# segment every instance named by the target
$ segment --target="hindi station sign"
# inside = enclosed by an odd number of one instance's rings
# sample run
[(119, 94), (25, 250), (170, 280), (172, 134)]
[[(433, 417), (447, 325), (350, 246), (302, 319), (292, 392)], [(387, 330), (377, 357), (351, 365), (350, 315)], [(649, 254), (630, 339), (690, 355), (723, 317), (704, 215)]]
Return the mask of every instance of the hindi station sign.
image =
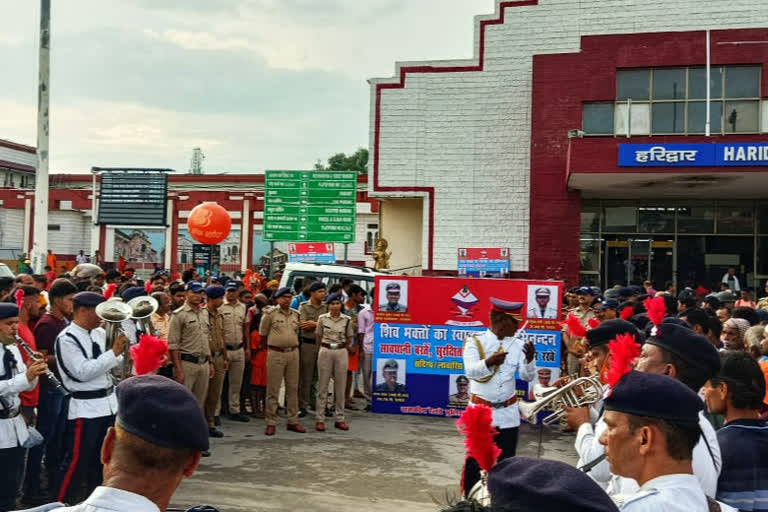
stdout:
[(353, 172), (319, 171), (265, 171), (264, 239), (270, 241), (325, 242), (351, 243), (355, 241), (356, 201), (357, 195), (357, 175)]
[(708, 167), (751, 166), (768, 166), (768, 142), (751, 142), (749, 143), (682, 144), (619, 144), (619, 167)]

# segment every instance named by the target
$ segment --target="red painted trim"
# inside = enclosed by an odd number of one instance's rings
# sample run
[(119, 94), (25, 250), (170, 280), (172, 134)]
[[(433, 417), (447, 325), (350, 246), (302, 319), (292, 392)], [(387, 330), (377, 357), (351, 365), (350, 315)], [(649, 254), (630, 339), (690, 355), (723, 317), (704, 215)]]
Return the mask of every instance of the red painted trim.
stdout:
[(58, 497), (58, 501), (64, 503), (68, 489), (76, 469), (80, 456), (80, 451), (82, 428), (82, 418), (78, 418), (74, 420), (75, 422), (74, 444), (72, 460), (64, 478)]
[(374, 133), (373, 191), (382, 192), (421, 192), (426, 193), (429, 200), (428, 269), (432, 269), (433, 265), (434, 246), (434, 191), (434, 187), (412, 187), (380, 186), (378, 181), (379, 175), (379, 153), (381, 122), (381, 95), (383, 89), (404, 89), (407, 74), (412, 73), (478, 72), (483, 70), (484, 62), (486, 27), (494, 25), (503, 25), (505, 21), (505, 10), (509, 7), (538, 6), (538, 0), (519, 0), (515, 1), (507, 1), (499, 3), (499, 18), (480, 21), (480, 29), (478, 60), (478, 64), (467, 66), (437, 66), (429, 65), (400, 67), (399, 83), (381, 83), (376, 85)]
[[(246, 198), (250, 205), (249, 212), (249, 234), (248, 247), (246, 253), (246, 260), (242, 267), (243, 271), (245, 269), (252, 268), (253, 264), (253, 247), (255, 232), (254, 227), (255, 221), (254, 216), (255, 218), (255, 201), (251, 198)], [(242, 231), (241, 233), (241, 241), (242, 239)]]
[(34, 147), (18, 143), (3, 139), (0, 139), (0, 146), (21, 151), (33, 154), (36, 154), (36, 148)]
[(36, 171), (34, 167), (32, 166), (4, 160), (0, 160), (0, 167), (6, 168), (25, 173), (31, 174), (35, 174)]
[[(107, 226), (104, 224), (99, 225), (99, 253), (102, 260), (104, 261), (105, 250), (106, 244), (106, 230)], [(93, 222), (91, 222), (91, 226), (93, 226)]]

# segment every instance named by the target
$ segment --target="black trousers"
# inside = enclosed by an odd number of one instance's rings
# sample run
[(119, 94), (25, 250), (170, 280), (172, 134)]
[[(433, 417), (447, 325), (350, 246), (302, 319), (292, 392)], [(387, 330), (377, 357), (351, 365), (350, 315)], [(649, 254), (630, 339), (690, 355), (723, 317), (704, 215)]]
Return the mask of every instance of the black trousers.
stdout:
[[(514, 428), (499, 429), (499, 434), (494, 437), (494, 443), (503, 451), (497, 460), (500, 461), (506, 458), (515, 456), (518, 439), (518, 435), (519, 427), (512, 427)], [(471, 457), (466, 460), (463, 475), (463, 487), (465, 496), (477, 483), (481, 479), (480, 468), (475, 460)]]
[(18, 446), (13, 448), (0, 449), (0, 512), (12, 510), (16, 510), (16, 501), (21, 483), (24, 469), (24, 459), (26, 450)]
[(73, 504), (79, 503), (89, 496), (92, 491), (102, 483), (102, 479), (101, 448), (108, 429), (114, 425), (115, 415), (86, 419), (80, 418), (68, 421), (65, 436), (65, 451), (61, 474), (62, 480), (59, 490), (57, 501)]

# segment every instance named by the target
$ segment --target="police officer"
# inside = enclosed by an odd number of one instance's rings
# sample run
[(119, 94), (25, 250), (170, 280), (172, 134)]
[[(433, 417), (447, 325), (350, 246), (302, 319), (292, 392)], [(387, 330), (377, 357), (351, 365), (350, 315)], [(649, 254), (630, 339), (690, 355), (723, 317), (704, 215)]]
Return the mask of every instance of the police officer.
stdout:
[(117, 407), (117, 403), (110, 371), (122, 363), (122, 353), (127, 341), (124, 335), (117, 335), (110, 350), (106, 349), (105, 331), (100, 326), (101, 320), (95, 312), (96, 306), (106, 300), (102, 295), (91, 292), (81, 292), (73, 296), (74, 308), (72, 322), (58, 335), (55, 349), (58, 367), (64, 387), (71, 392), (65, 438), (65, 454), (62, 466), (62, 480), (58, 495), (59, 501), (72, 503), (79, 502), (102, 482), (102, 466), (100, 458), (101, 443), (108, 429), (113, 425)]
[(379, 306), (379, 312), (394, 312), (403, 313), (407, 312), (407, 307), (399, 302), (401, 294), (401, 288), (399, 283), (390, 283), (386, 285), (387, 302)]
[(15, 510), (15, 504), (23, 473), (25, 450), (22, 446), (29, 436), (26, 424), (20, 413), (21, 402), (18, 393), (33, 389), (37, 384), (37, 377), (43, 374), (47, 367), (43, 359), (31, 362), (28, 368), (24, 363), (18, 348), (15, 344), (19, 319), (19, 310), (15, 304), (0, 303), (0, 469), (0, 511)]
[(204, 405), (210, 380), (213, 376), (214, 367), (210, 362), (209, 329), (208, 314), (206, 310), (201, 307), (203, 292), (203, 286), (198, 281), (190, 281), (187, 285), (185, 305), (174, 311), (171, 316), (168, 338), (168, 343), (170, 354), (174, 367), (174, 377), (176, 381), (186, 386), (196, 397), (202, 409)]
[(250, 422), (250, 418), (240, 411), (240, 396), (246, 361), (250, 359), (250, 345), (244, 342), (250, 338), (247, 329), (246, 316), (247, 308), (239, 299), (239, 289), (243, 284), (233, 280), (227, 282), (225, 300), (220, 309), (223, 318), (224, 334), (228, 359), (228, 406), (230, 419), (241, 422)]
[(349, 316), (341, 313), (342, 297), (338, 292), (329, 296), (326, 301), (330, 311), (320, 316), (317, 322), (316, 337), (319, 347), (318, 358), (318, 384), (316, 406), (316, 431), (324, 431), (324, 406), (326, 402), (328, 387), (330, 378), (334, 378), (335, 428), (348, 431), (349, 427), (344, 420), (345, 396), (348, 362), (348, 354), (352, 349), (352, 343), (355, 333), (355, 329)]
[(405, 385), (397, 382), (397, 377), (399, 365), (396, 360), (390, 359), (385, 362), (382, 368), (382, 382), (375, 387), (374, 391), (381, 393), (395, 393), (406, 392), (407, 390)]
[(209, 382), (204, 409), (209, 425), (209, 436), (219, 438), (223, 437), (223, 433), (215, 428), (215, 419), (217, 407), (220, 403), (223, 384), (228, 364), (228, 352), (224, 338), (223, 316), (220, 310), (225, 292), (224, 286), (212, 285), (204, 289), (207, 299), (205, 311), (208, 317), (209, 335), (209, 345), (212, 362), (213, 373)]
[[(703, 407), (702, 399), (685, 384), (666, 375), (632, 371), (625, 375), (612, 390), (605, 402), (605, 417), (606, 429), (600, 437), (612, 472), (637, 482), (640, 486), (637, 492), (623, 499), (622, 512), (696, 511), (718, 510), (710, 507), (712, 500), (708, 499), (693, 472), (693, 451), (701, 436), (699, 417)], [(719, 503), (721, 511), (736, 510)]]
[(557, 309), (550, 305), (551, 295), (550, 289), (546, 287), (540, 287), (535, 290), (535, 295), (536, 305), (529, 308), (527, 312), (527, 317), (535, 319), (557, 319)]
[(312, 388), (317, 376), (318, 366), (317, 361), (318, 357), (319, 345), (316, 340), (316, 333), (318, 318), (322, 315), (328, 313), (328, 306), (325, 301), (326, 285), (320, 281), (314, 281), (309, 287), (309, 300), (301, 303), (298, 308), (301, 331), (301, 341), (299, 393), (299, 418), (304, 416), (312, 404)]
[(292, 296), (290, 288), (284, 287), (277, 290), (273, 296), (278, 306), (263, 313), (259, 329), (263, 342), (268, 347), (267, 364), (267, 407), (265, 413), (266, 430), (264, 435), (271, 436), (275, 434), (277, 418), (278, 399), (282, 381), (285, 380), (285, 400), (287, 412), (287, 430), (305, 434), (306, 430), (298, 421), (299, 341), (298, 343), (299, 317), (298, 312), (290, 307)]
[(456, 379), (457, 393), (450, 395), (448, 407), (457, 408), (463, 408), (467, 406), (469, 402), (469, 379), (463, 375), (459, 375)]

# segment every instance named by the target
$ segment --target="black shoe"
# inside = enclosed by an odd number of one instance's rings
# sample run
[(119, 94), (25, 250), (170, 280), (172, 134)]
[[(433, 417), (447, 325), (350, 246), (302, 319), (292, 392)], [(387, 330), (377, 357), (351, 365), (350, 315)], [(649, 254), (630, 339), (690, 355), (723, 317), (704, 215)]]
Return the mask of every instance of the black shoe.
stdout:
[(326, 408), (325, 411), (325, 417), (332, 417), (335, 415), (335, 411), (334, 410), (330, 408)]
[(298, 415), (299, 418), (303, 418), (307, 416), (307, 414), (308, 414), (306, 409), (300, 409)]
[(246, 422), (250, 422), (250, 418), (249, 418), (245, 415), (241, 413), (234, 413), (236, 414), (231, 414), (229, 417), (230, 420), (246, 423)]
[(209, 437), (217, 438), (221, 438), (224, 437), (224, 433), (215, 428), (209, 428)]
[(209, 457), (211, 456), (211, 452), (206, 450), (202, 452), (202, 457)]
[(221, 423), (220, 416), (215, 416), (214, 419), (214, 425), (217, 426), (221, 426)]

